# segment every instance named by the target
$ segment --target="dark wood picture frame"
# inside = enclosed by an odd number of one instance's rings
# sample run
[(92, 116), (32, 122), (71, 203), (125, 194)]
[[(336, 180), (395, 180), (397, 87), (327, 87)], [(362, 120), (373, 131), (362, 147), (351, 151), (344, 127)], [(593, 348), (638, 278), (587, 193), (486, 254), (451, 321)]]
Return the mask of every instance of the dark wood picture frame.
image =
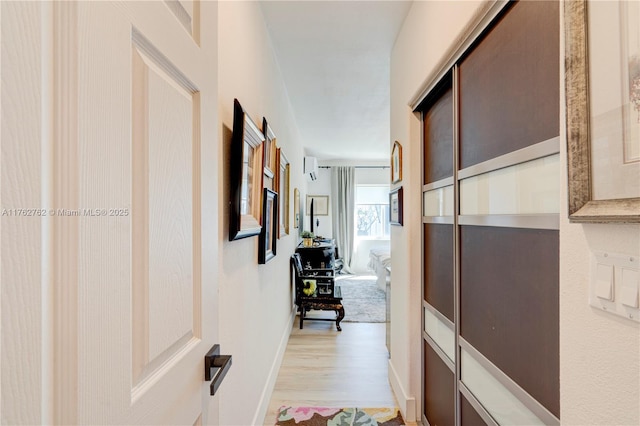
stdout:
[(230, 162), (230, 198), (229, 241), (260, 235), (261, 230), (261, 199), (263, 183), (262, 162), (264, 137), (262, 133), (244, 110), (237, 99), (234, 99), (234, 116), (231, 145)]
[(265, 264), (276, 256), (277, 243), (279, 226), (278, 221), (278, 194), (268, 188), (264, 188), (262, 214), (264, 222), (259, 239), (259, 264)]
[(391, 191), (389, 195), (389, 212), (390, 224), (393, 225), (403, 226), (403, 188), (402, 186)]
[(640, 198), (593, 200), (592, 193), (590, 118), (588, 54), (589, 49), (588, 42), (587, 1), (583, 0), (563, 1), (565, 24), (565, 52), (566, 128), (568, 173), (568, 211), (570, 221), (574, 223), (640, 223)]

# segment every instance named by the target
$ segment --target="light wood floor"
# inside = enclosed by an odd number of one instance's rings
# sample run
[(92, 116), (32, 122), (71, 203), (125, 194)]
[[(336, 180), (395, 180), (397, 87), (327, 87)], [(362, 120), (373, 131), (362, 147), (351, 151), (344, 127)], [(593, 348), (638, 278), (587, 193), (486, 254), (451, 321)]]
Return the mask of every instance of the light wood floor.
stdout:
[(388, 380), (388, 354), (385, 344), (385, 323), (341, 323), (343, 332), (336, 331), (334, 322), (314, 321), (305, 321), (303, 330), (300, 331), (297, 317), (289, 340), (267, 414), (264, 421), (264, 425), (274, 425), (278, 410), (282, 405), (303, 406), (348, 407), (392, 407), (397, 405)]

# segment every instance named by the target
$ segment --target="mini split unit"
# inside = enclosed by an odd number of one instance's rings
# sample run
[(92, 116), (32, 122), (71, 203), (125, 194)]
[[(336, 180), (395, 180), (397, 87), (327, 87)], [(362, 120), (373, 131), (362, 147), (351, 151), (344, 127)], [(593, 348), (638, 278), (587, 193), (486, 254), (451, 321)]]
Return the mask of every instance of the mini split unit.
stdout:
[(313, 157), (304, 157), (304, 174), (312, 181), (317, 180), (318, 174), (318, 165), (317, 158)]

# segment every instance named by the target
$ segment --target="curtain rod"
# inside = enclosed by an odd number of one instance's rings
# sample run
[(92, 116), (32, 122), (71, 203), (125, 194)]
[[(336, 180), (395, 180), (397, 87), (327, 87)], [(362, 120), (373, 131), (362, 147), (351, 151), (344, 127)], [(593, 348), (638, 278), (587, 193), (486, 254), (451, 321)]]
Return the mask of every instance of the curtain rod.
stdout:
[[(371, 165), (365, 166), (366, 165), (362, 165), (360, 166), (353, 166), (354, 168), (367, 169), (378, 169), (376, 168), (387, 169), (391, 167), (389, 166), (375, 166)], [(335, 166), (318, 166), (318, 168), (329, 169)], [(340, 166), (336, 166), (334, 167), (338, 167)]]

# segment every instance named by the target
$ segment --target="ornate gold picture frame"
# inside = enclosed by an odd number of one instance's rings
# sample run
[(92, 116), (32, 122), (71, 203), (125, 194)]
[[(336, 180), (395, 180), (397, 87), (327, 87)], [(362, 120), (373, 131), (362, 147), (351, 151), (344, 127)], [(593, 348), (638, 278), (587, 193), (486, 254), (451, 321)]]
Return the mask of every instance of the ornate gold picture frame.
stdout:
[[(591, 127), (592, 122), (589, 87), (594, 77), (589, 71), (588, 16), (588, 3), (584, 0), (571, 0), (563, 2), (565, 22), (566, 112), (566, 129), (568, 172), (568, 209), (570, 221), (577, 223), (640, 223), (640, 197), (606, 199), (606, 197), (597, 200), (593, 198), (592, 143), (603, 143), (599, 140), (592, 140)], [(619, 79), (620, 87), (624, 87), (622, 82), (623, 76), (613, 73), (606, 77), (612, 79)], [(621, 136), (617, 141), (623, 149)]]
[(402, 148), (401, 144), (397, 141), (395, 141), (392, 149), (391, 156), (391, 184), (399, 183), (402, 179)]

